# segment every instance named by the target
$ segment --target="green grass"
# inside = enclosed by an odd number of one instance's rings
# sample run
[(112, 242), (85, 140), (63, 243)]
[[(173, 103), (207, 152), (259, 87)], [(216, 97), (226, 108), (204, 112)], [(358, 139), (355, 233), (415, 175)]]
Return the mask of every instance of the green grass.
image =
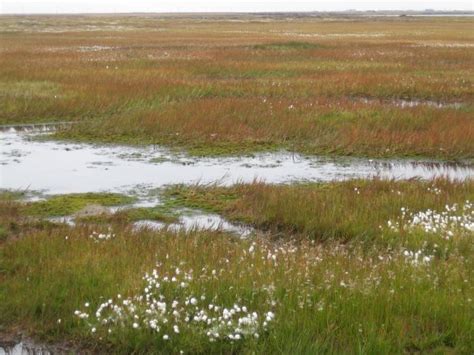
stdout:
[[(204, 139), (196, 139), (193, 141), (189, 141), (185, 138), (179, 137), (174, 134), (143, 135), (134, 131), (130, 131), (116, 134), (111, 132), (105, 134), (89, 131), (83, 131), (80, 129), (73, 128), (58, 131), (47, 137), (38, 137), (41, 139), (50, 140), (50, 139), (81, 142), (88, 143), (115, 143), (140, 146), (151, 145), (163, 145), (178, 153), (185, 153), (195, 157), (217, 157), (240, 156), (250, 156), (258, 153), (275, 151), (291, 147), (287, 145), (278, 144), (273, 142), (269, 142), (250, 139), (239, 143), (235, 142), (221, 141), (211, 143)], [(159, 163), (163, 161), (160, 159), (149, 161), (152, 163)]]
[(48, 221), (33, 219), (29, 215), (25, 214), (24, 204), (18, 201), (17, 202), (17, 197), (23, 197), (23, 194), (14, 193), (15, 198), (11, 198), (12, 194), (8, 192), (8, 196), (0, 198), (0, 244), (9, 240), (14, 240), (24, 234), (33, 231), (48, 231), (55, 227), (55, 224)]
[(10, 82), (0, 82), (0, 97), (7, 97), (12, 100), (16, 99), (41, 98), (57, 98), (63, 92), (59, 86), (53, 82), (43, 81), (14, 81)]
[[(374, 179), (375, 180), (353, 180), (345, 182), (286, 185), (268, 185), (261, 183), (243, 184), (230, 187), (212, 186), (180, 186), (170, 187), (166, 193), (167, 197), (184, 206), (203, 209), (223, 214), (227, 219), (251, 224), (259, 228), (287, 238), (292, 235), (319, 241), (336, 240), (343, 242), (355, 240), (371, 244), (381, 239), (381, 227), (385, 228), (388, 220), (396, 220), (400, 218), (402, 207), (414, 212), (430, 209), (442, 211), (446, 205), (463, 204), (465, 200), (474, 201), (474, 181), (456, 182), (440, 179), (428, 182), (412, 180), (399, 182)], [(437, 194), (434, 189), (440, 189)], [(390, 233), (386, 231), (388, 239)]]
[(27, 203), (24, 207), (24, 213), (31, 216), (40, 217), (69, 216), (81, 210), (90, 205), (111, 206), (130, 204), (137, 200), (133, 197), (114, 193), (83, 193), (79, 194), (73, 194), (52, 196), (44, 200)]
[[(304, 243), (299, 245), (274, 245), (261, 241), (255, 243), (250, 254), (251, 241), (241, 241), (222, 235), (206, 232), (188, 235), (142, 232), (136, 234), (128, 230), (113, 231), (118, 235), (113, 239), (97, 243), (88, 237), (92, 230), (82, 227), (73, 229), (56, 229), (47, 233), (35, 233), (1, 247), (0, 322), (4, 330), (19, 327), (29, 333), (48, 341), (68, 340), (92, 349), (122, 353), (166, 353), (184, 351), (190, 353), (328, 353), (357, 352), (361, 353), (446, 352), (470, 353), (473, 349), (472, 296), (472, 259), (464, 259), (459, 254), (449, 260), (437, 259), (430, 265), (411, 265), (396, 251), (377, 249), (366, 251), (330, 243), (323, 247)], [(143, 275), (154, 268), (158, 268), (159, 278), (164, 285), (161, 292), (169, 307), (173, 299), (184, 300), (185, 295), (206, 295), (208, 301), (199, 301), (199, 307), (207, 308), (209, 302), (227, 307), (237, 303), (261, 315), (271, 309), (277, 316), (266, 331), (259, 331), (259, 339), (248, 337), (238, 343), (224, 340), (212, 343), (200, 332), (201, 326), (171, 318), (158, 334), (146, 328), (142, 322), (143, 307), (137, 301), (140, 329), (133, 329), (131, 320), (126, 320), (123, 327), (96, 324), (94, 314), (100, 303), (110, 299), (120, 304), (117, 293), (124, 298), (139, 295), (144, 286)], [(194, 277), (185, 291), (162, 280), (165, 275), (173, 275), (177, 266), (185, 273), (192, 269)], [(90, 318), (86, 322), (74, 316), (75, 309), (90, 313)], [(176, 335), (171, 328), (178, 323), (182, 333)], [(163, 340), (163, 334), (170, 334), (170, 341)], [(275, 254), (275, 261), (267, 255)], [(91, 334), (92, 326), (98, 330)]]
[[(393, 230), (387, 227), (387, 220), (401, 221), (401, 206), (415, 212), (430, 209), (441, 211), (444, 206), (474, 198), (472, 180), (460, 183), (440, 179), (429, 182), (411, 181), (399, 182), (378, 180), (286, 186), (282, 185), (244, 184), (233, 187), (175, 187), (167, 190), (164, 207), (123, 211), (125, 219), (158, 217), (172, 207), (185, 206), (219, 212), (233, 220), (244, 221), (266, 230), (266, 234), (243, 240), (221, 233), (203, 231), (184, 233), (136, 231), (127, 223), (84, 221), (75, 227), (51, 224), (35, 225), (25, 219), (21, 203), (5, 199), (0, 202), (0, 223), (6, 236), (0, 243), (0, 332), (10, 332), (19, 329), (37, 339), (53, 343), (67, 341), (72, 345), (95, 351), (119, 353), (174, 353), (183, 350), (188, 353), (401, 353), (405, 352), (470, 353), (474, 350), (473, 306), (474, 290), (472, 280), (474, 246), (471, 233), (457, 230), (452, 238), (446, 239), (443, 230), (433, 233), (402, 228)], [(235, 325), (226, 330), (222, 327), (220, 341), (210, 342), (203, 323), (184, 321), (186, 311), (192, 318), (197, 309), (183, 304), (192, 297), (198, 298), (196, 307), (211, 314), (209, 303), (229, 308), (238, 304), (258, 313), (262, 323), (267, 311), (275, 312), (275, 318), (265, 329), (260, 325), (257, 331), (260, 337), (243, 336), (243, 340), (231, 341), (226, 335)], [(109, 299), (118, 306), (127, 298), (134, 304), (136, 317), (124, 316), (120, 327), (112, 318), (105, 324), (94, 315), (99, 306)], [(167, 322), (160, 316), (155, 316), (160, 325), (159, 333), (150, 329), (147, 322), (147, 294), (167, 303)], [(150, 289), (142, 276), (156, 268), (160, 287)], [(171, 314), (173, 300), (179, 300), (178, 317)], [(90, 314), (86, 321), (74, 314), (76, 310)], [(99, 239), (99, 233), (111, 235), (110, 239)], [(100, 317), (111, 315), (107, 306)], [(179, 325), (180, 334), (174, 332), (173, 325)], [(420, 258), (404, 254), (419, 252)]]
[(82, 223), (111, 224), (128, 224), (136, 221), (147, 220), (160, 221), (166, 223), (173, 223), (177, 221), (176, 213), (166, 206), (159, 205), (154, 207), (139, 207), (122, 209), (112, 214), (100, 214), (93, 216), (89, 216), (77, 217), (75, 220)]
[(6, 201), (9, 200), (19, 200), (25, 197), (26, 193), (26, 191), (14, 190), (4, 189), (0, 189), (0, 200)]
[[(465, 140), (471, 135), (472, 127), (469, 117), (472, 109), (469, 105), (462, 110), (421, 107), (405, 110), (379, 104), (374, 107), (359, 107), (346, 98), (343, 105), (327, 102), (323, 105), (317, 105), (307, 99), (298, 100), (253, 98), (218, 98), (214, 97), (184, 101), (170, 102), (157, 109), (138, 108), (132, 112), (118, 112), (114, 114), (96, 117), (93, 121), (85, 121), (57, 133), (53, 138), (95, 142), (111, 142), (129, 144), (158, 144), (189, 152), (194, 155), (231, 155), (282, 149), (314, 155), (333, 155), (383, 157), (428, 157), (451, 160), (472, 159), (472, 140)], [(457, 137), (462, 130), (464, 137)]]

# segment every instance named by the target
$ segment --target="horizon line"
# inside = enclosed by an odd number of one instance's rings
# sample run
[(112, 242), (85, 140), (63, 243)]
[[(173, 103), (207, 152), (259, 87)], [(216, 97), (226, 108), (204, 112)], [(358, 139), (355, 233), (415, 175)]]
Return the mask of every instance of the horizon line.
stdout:
[(474, 10), (456, 9), (446, 9), (442, 10), (428, 9), (421, 10), (411, 9), (396, 9), (374, 10), (367, 10), (347, 9), (345, 10), (307, 10), (287, 11), (283, 10), (263, 11), (182, 11), (108, 11), (90, 12), (86, 11), (82, 12), (12, 12), (0, 13), (0, 16), (5, 15), (95, 15), (118, 14), (160, 14), (164, 15), (191, 14), (214, 14), (218, 15), (229, 14), (249, 14), (258, 15), (281, 14), (310, 14), (314, 13), (325, 14), (334, 13), (339, 14), (362, 13), (404, 13), (402, 12), (435, 14), (438, 13), (468, 13), (474, 15)]

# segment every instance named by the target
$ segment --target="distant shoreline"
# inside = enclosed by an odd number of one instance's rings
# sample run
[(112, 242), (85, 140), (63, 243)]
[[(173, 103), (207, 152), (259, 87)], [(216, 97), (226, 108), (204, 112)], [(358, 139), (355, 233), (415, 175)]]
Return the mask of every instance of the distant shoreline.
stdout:
[(106, 15), (113, 16), (154, 16), (177, 17), (181, 16), (188, 17), (198, 17), (202, 16), (217, 17), (238, 17), (245, 16), (256, 17), (295, 18), (312, 18), (335, 17), (429, 17), (474, 17), (474, 11), (464, 11), (460, 10), (446, 11), (425, 11), (403, 10), (395, 10), (391, 11), (331, 11), (283, 12), (191, 12), (97, 12), (77, 12), (71, 13), (61, 12), (53, 13), (55, 12), (19, 13), (0, 13), (0, 16), (50, 16), (54, 15), (63, 16), (102, 16)]

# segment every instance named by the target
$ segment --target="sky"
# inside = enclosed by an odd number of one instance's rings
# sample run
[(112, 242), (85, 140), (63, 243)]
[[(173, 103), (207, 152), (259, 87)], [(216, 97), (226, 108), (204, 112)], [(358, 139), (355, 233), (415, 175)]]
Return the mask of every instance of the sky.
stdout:
[(426, 9), (445, 10), (473, 10), (473, 0), (386, 0), (382, 1), (356, 0), (324, 0), (320, 1), (284, 0), (255, 0), (167, 0), (81, 0), (0, 0), (0, 14), (17, 13), (86, 13), (147, 12), (244, 12), (305, 11), (334, 11), (351, 9), (364, 10), (422, 10)]

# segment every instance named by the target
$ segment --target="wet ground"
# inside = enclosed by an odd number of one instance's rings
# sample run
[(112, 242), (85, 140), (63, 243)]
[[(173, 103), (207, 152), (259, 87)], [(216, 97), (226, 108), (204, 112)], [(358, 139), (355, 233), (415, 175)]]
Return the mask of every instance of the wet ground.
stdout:
[(378, 160), (354, 158), (335, 158), (310, 157), (283, 151), (271, 153), (260, 153), (252, 156), (219, 158), (194, 158), (181, 154), (176, 154), (162, 148), (83, 144), (32, 140), (32, 133), (9, 131), (0, 133), (0, 187), (6, 189), (34, 190), (49, 194), (57, 194), (106, 191), (113, 192), (127, 192), (137, 189), (155, 189), (171, 184), (218, 183), (229, 184), (240, 182), (250, 182), (257, 179), (270, 183), (288, 183), (298, 181), (328, 181), (378, 176), (382, 178), (399, 179), (421, 178), (426, 179), (442, 176), (460, 180), (474, 177), (474, 164), (454, 164), (430, 161), (408, 160)]
[[(38, 130), (34, 127), (21, 127), (21, 130), (10, 129), (0, 133), (0, 189), (28, 190), (50, 195), (55, 194), (94, 192), (117, 192), (136, 195), (140, 200), (132, 207), (151, 207), (160, 203), (159, 198), (147, 192), (174, 184), (196, 184), (250, 182), (257, 179), (270, 183), (288, 183), (302, 181), (330, 181), (357, 178), (368, 178), (376, 176), (392, 179), (407, 179), (414, 178), (429, 179), (442, 176), (460, 180), (474, 177), (474, 165), (414, 160), (374, 160), (370, 159), (309, 157), (284, 151), (271, 153), (261, 153), (251, 156), (220, 158), (196, 158), (174, 153), (164, 148), (84, 144), (37, 140)], [(252, 233), (251, 227), (235, 225), (215, 214), (209, 214), (198, 211), (182, 211), (177, 223), (166, 225), (160, 222), (144, 220), (135, 223), (136, 228), (184, 230), (195, 229), (220, 229), (245, 237)], [(74, 224), (74, 215), (49, 219), (55, 222)], [(113, 213), (118, 209), (100, 207), (100, 213)], [(50, 130), (50, 126), (43, 126), (42, 130)]]
[(63, 348), (55, 346), (54, 348), (43, 345), (38, 344), (28, 339), (24, 339), (20, 341), (10, 341), (0, 342), (0, 355), (40, 355), (63, 354), (70, 353), (66, 347)]
[(42, 355), (48, 355), (52, 353), (48, 351), (48, 350), (37, 347), (31, 347), (21, 342), (21, 343), (16, 344), (11, 347), (6, 347), (4, 348), (0, 347), (0, 355), (29, 355), (33, 354)]
[(254, 231), (252, 227), (243, 225), (237, 225), (226, 220), (217, 214), (202, 213), (198, 211), (192, 214), (184, 214), (179, 217), (179, 222), (167, 225), (161, 222), (149, 220), (144, 220), (135, 222), (134, 225), (136, 229), (145, 228), (155, 230), (160, 230), (166, 228), (169, 230), (175, 231), (204, 230), (221, 230), (238, 236), (244, 238), (250, 235)]
[[(234, 224), (228, 221), (220, 215), (211, 213), (207, 213), (197, 210), (187, 210), (181, 212), (177, 221), (169, 224), (160, 221), (152, 220), (144, 220), (136, 221), (133, 225), (135, 229), (142, 229), (161, 230), (165, 229), (178, 232), (180, 231), (203, 230), (224, 231), (235, 235), (242, 238), (248, 237), (254, 230), (251, 226)], [(63, 216), (59, 217), (46, 218), (52, 222), (66, 224), (72, 226), (76, 224), (74, 216)], [(128, 207), (120, 207), (118, 208), (109, 208), (108, 212), (112, 214), (114, 210), (130, 208)], [(157, 200), (155, 204), (160, 204)], [(136, 207), (134, 205), (129, 207)]]

